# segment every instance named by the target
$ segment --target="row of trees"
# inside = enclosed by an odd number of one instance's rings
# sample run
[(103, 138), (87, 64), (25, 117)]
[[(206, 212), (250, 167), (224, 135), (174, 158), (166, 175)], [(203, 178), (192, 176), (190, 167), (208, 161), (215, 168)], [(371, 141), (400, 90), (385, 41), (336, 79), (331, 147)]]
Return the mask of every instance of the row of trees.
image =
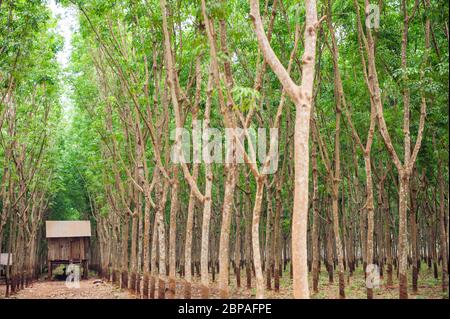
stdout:
[(5, 264), (9, 263), (12, 267), (6, 267), (6, 295), (30, 283), (39, 273), (38, 266), (40, 262), (43, 248), (41, 239), (42, 233), (41, 222), (51, 202), (51, 193), (55, 190), (54, 181), (58, 148), (55, 134), (61, 114), (58, 97), (59, 69), (56, 59), (56, 53), (61, 46), (62, 42), (59, 36), (51, 30), (53, 23), (50, 18), (51, 14), (44, 4), (39, 1), (0, 1), (0, 166), (0, 206), (1, 210), (0, 223), (0, 253), (10, 253)]
[[(308, 298), (319, 290), (319, 275), (324, 264), (331, 283), (337, 270), (340, 297), (345, 299), (345, 286), (358, 266), (378, 265), (388, 287), (398, 278), (400, 298), (408, 298), (408, 270), (416, 291), (422, 262), (435, 269), (435, 276), (441, 276), (444, 293), (448, 288), (448, 133), (448, 80), (448, 16), (437, 1), (379, 1), (380, 25), (376, 30), (367, 22), (376, 14), (368, 1), (254, 1), (120, 1), (74, 1), (64, 3), (79, 8), (80, 31), (74, 37), (70, 80), (76, 110), (70, 127), (61, 136), (58, 158), (64, 160), (65, 170), (56, 175), (75, 184), (81, 200), (70, 205), (91, 217), (96, 226), (101, 274), (123, 287), (129, 288), (145, 298), (173, 298), (177, 294), (191, 299), (196, 275), (200, 277), (201, 297), (230, 297), (231, 272), (240, 288), (242, 276), (248, 288), (256, 287), (256, 298), (263, 298), (268, 289), (280, 290), (280, 276), (292, 276), (294, 298)], [(244, 151), (245, 163), (173, 163), (171, 155), (182, 155), (178, 147), (183, 137), (171, 132), (176, 128), (194, 128), (199, 119), (206, 128), (275, 128), (278, 132), (278, 168), (274, 174), (263, 174), (274, 158), (252, 161), (255, 150), (241, 143), (249, 135), (233, 136), (234, 142), (224, 157), (231, 158), (239, 151)], [(49, 190), (55, 204), (71, 194), (72, 188)], [(50, 176), (41, 171), (34, 178), (41, 183)], [(27, 188), (27, 198), (34, 204), (32, 189)], [(373, 289), (368, 285), (367, 298), (373, 298)], [(23, 125), (31, 125), (28, 117), (22, 116)], [(182, 277), (183, 293), (176, 290)], [(1, 157), (8, 163), (6, 148)], [(12, 229), (23, 229), (9, 221)]]

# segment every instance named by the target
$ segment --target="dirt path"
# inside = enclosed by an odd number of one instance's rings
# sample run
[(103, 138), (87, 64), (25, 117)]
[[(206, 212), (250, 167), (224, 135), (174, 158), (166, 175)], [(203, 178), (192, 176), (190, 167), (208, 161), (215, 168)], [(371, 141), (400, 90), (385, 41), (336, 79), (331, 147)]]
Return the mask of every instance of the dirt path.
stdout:
[[(9, 298), (14, 299), (132, 299), (136, 297), (125, 291), (117, 288), (106, 282), (94, 278), (92, 279), (80, 281), (80, 288), (68, 288), (65, 283), (65, 281), (42, 281), (34, 282), (31, 286), (19, 291), (14, 295)], [(0, 292), (1, 296), (0, 298), (4, 296), (4, 286), (0, 286)]]

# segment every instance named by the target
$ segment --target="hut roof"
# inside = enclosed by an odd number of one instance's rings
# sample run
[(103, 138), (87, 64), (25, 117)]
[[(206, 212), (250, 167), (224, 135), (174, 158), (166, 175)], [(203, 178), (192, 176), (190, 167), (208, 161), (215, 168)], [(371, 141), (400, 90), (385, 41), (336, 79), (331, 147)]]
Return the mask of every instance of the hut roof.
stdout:
[(46, 221), (46, 238), (51, 238), (74, 237), (91, 237), (91, 228), (90, 221)]
[[(1, 253), (0, 256), (0, 265), (5, 266), (8, 264), (8, 257), (8, 253)], [(12, 258), (13, 258), (12, 254), (9, 254), (10, 255), (9, 260), (9, 265), (12, 265)]]

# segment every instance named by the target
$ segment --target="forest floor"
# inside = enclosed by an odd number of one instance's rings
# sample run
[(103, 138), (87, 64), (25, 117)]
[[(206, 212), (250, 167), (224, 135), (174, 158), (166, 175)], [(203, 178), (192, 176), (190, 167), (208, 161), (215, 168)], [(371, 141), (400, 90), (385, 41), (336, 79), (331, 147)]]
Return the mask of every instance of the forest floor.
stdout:
[[(413, 293), (412, 288), (411, 269), (408, 270), (408, 295), (410, 299), (439, 299), (448, 298), (447, 294), (442, 292), (441, 271), (439, 268), (439, 278), (435, 279), (433, 275), (433, 270), (428, 268), (425, 264), (422, 264), (418, 280), (418, 289), (417, 293)], [(346, 282), (345, 291), (347, 299), (366, 299), (366, 286), (363, 268), (359, 267), (350, 279), (346, 274)], [(338, 276), (336, 272), (334, 275), (334, 283), (330, 284), (328, 278), (328, 273), (322, 270), (319, 280), (319, 293), (312, 295), (312, 298), (319, 299), (334, 299), (338, 298)], [(396, 274), (394, 269), (393, 278), (393, 285), (389, 286), (386, 285), (386, 276), (381, 278), (379, 287), (373, 289), (374, 299), (398, 299), (398, 282)]]
[[(449, 298), (448, 294), (442, 292), (441, 271), (440, 267), (438, 272), (439, 278), (435, 279), (433, 275), (433, 270), (428, 268), (425, 264), (422, 264), (418, 280), (418, 292), (414, 294), (412, 290), (411, 273), (410, 269), (408, 272), (408, 293), (410, 299), (438, 299)], [(352, 277), (348, 277), (348, 273), (346, 273), (346, 282), (345, 291), (347, 299), (366, 299), (366, 285), (362, 265), (356, 269)], [(334, 272), (334, 283), (329, 283), (328, 274), (322, 265), (322, 268), (319, 277), (319, 292), (315, 294), (311, 294), (311, 299), (335, 299), (339, 298), (338, 274)], [(278, 299), (280, 298), (287, 299), (293, 298), (292, 289), (292, 281), (287, 270), (280, 279), (280, 292), (275, 292), (272, 285), (272, 290), (266, 290), (265, 298)], [(398, 282), (394, 270), (393, 279), (393, 285), (387, 286), (385, 282), (385, 278), (380, 278), (380, 287), (373, 289), (374, 299), (398, 299)], [(230, 283), (230, 293), (233, 298), (255, 298), (256, 292), (256, 288), (246, 289), (246, 279), (244, 274), (241, 279), (241, 288), (237, 288), (235, 277)], [(212, 283), (213, 290), (217, 290), (217, 283)], [(311, 290), (312, 286), (311, 276), (309, 276), (310, 281), (309, 283)], [(254, 278), (252, 278), (252, 285), (254, 285)]]
[[(107, 282), (100, 280), (94, 276), (90, 276), (90, 279), (80, 281), (80, 288), (68, 288), (63, 280), (46, 280), (45, 277), (8, 298), (17, 299), (132, 299), (138, 297), (127, 290), (120, 289)], [(423, 265), (419, 275), (418, 286), (418, 293), (414, 294), (412, 290), (410, 277), (409, 279), (409, 299), (437, 299), (448, 298), (448, 295), (443, 293), (440, 278), (435, 279), (432, 270)], [(366, 299), (366, 292), (364, 274), (360, 266), (351, 277), (347, 281), (345, 290), (347, 299)], [(334, 277), (334, 283), (329, 283), (327, 271), (321, 270), (319, 282), (319, 292), (310, 296), (315, 299), (336, 299), (338, 295), (337, 273)], [(256, 290), (246, 288), (246, 279), (244, 274), (241, 279), (242, 288), (237, 288), (235, 277), (231, 275), (230, 289), (231, 299), (254, 298)], [(289, 277), (288, 271), (280, 279), (280, 293), (273, 290), (266, 290), (266, 298), (292, 298), (292, 281)], [(374, 288), (374, 299), (398, 299), (398, 284), (395, 273), (393, 277), (394, 282), (392, 286), (387, 287), (381, 278), (380, 288)], [(199, 278), (195, 277), (192, 287), (192, 298), (200, 298), (200, 289)], [(176, 286), (176, 298), (183, 298), (184, 284), (180, 279)], [(218, 298), (218, 281), (211, 283), (211, 298)], [(0, 298), (4, 298), (5, 286), (0, 284)], [(252, 282), (254, 286), (254, 277)]]

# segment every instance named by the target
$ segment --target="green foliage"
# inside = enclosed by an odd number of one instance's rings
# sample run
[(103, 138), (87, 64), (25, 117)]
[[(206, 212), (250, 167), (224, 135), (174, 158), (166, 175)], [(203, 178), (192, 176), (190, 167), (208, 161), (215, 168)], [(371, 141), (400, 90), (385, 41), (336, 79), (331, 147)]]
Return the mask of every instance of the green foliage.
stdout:
[(238, 109), (242, 112), (246, 112), (256, 107), (257, 107), (259, 99), (260, 99), (260, 93), (254, 89), (253, 88), (249, 88), (237, 86), (235, 86), (232, 91), (233, 97), (234, 103), (235, 101), (235, 107)]

